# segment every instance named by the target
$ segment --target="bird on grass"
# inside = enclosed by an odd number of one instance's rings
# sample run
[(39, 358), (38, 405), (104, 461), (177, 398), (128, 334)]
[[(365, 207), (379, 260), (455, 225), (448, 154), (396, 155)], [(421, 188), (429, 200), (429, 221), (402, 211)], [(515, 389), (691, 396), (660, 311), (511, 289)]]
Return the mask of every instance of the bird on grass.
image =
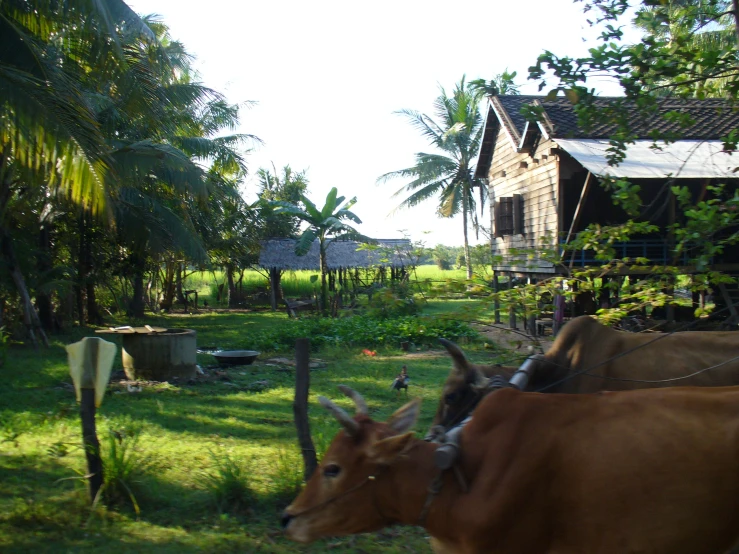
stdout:
[(408, 385), (410, 378), (407, 372), (407, 369), (405, 365), (402, 365), (401, 373), (397, 375), (390, 388), (398, 392), (398, 395), (401, 389), (404, 389), (406, 395), (407, 395)]

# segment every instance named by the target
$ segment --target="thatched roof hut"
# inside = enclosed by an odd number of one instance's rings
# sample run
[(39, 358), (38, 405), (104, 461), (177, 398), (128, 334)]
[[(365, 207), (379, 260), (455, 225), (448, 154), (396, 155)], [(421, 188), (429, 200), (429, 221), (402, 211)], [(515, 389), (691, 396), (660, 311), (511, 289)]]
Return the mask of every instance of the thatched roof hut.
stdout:
[[(378, 249), (367, 249), (357, 250), (363, 245), (357, 241), (339, 240), (330, 243), (327, 249), (327, 264), (329, 271), (350, 268), (361, 268), (375, 266), (393, 267), (397, 268), (411, 265), (410, 253), (412, 249), (410, 241), (406, 239), (380, 239), (376, 241)], [(296, 239), (273, 239), (262, 242), (259, 260), (259, 266), (266, 269), (289, 270), (319, 270), (319, 243), (315, 240), (306, 256), (299, 256), (295, 254)]]

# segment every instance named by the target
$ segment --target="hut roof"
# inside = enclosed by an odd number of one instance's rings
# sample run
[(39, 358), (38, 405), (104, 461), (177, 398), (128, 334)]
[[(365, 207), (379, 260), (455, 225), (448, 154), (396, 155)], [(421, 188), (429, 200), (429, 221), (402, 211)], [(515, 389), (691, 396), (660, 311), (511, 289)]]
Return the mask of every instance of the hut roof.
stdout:
[[(379, 248), (375, 250), (358, 250), (362, 243), (346, 240), (337, 240), (330, 243), (327, 249), (327, 264), (329, 269), (368, 267), (372, 266), (401, 267), (411, 264), (410, 253), (413, 247), (408, 239), (377, 239), (376, 244)], [(295, 251), (296, 239), (270, 239), (262, 242), (259, 260), (259, 266), (269, 269), (274, 268), (282, 270), (319, 270), (319, 244), (317, 240), (312, 244), (308, 253), (303, 256), (296, 256)]]

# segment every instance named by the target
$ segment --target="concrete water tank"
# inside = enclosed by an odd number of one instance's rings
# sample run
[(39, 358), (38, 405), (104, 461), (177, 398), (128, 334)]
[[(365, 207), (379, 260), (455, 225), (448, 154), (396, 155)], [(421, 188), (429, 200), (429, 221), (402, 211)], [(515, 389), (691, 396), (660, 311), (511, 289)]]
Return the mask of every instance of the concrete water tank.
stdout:
[(188, 329), (176, 329), (154, 328), (150, 326), (140, 327), (125, 326), (121, 327), (98, 330), (97, 333), (106, 334), (122, 334), (122, 359), (123, 367), (127, 377), (132, 380), (168, 381), (173, 378), (186, 379), (194, 377), (197, 371), (196, 358), (196, 331)]

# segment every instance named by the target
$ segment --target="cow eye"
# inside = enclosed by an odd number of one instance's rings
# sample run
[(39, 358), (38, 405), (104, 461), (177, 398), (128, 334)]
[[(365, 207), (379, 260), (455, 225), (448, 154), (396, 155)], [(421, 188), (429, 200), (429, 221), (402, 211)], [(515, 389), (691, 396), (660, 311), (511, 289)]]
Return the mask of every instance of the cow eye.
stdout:
[(324, 468), (323, 473), (325, 477), (333, 478), (338, 476), (341, 471), (341, 469), (338, 465), (334, 464), (329, 464)]
[(448, 405), (449, 404), (453, 403), (457, 398), (457, 392), (453, 392), (445, 395), (445, 401)]

